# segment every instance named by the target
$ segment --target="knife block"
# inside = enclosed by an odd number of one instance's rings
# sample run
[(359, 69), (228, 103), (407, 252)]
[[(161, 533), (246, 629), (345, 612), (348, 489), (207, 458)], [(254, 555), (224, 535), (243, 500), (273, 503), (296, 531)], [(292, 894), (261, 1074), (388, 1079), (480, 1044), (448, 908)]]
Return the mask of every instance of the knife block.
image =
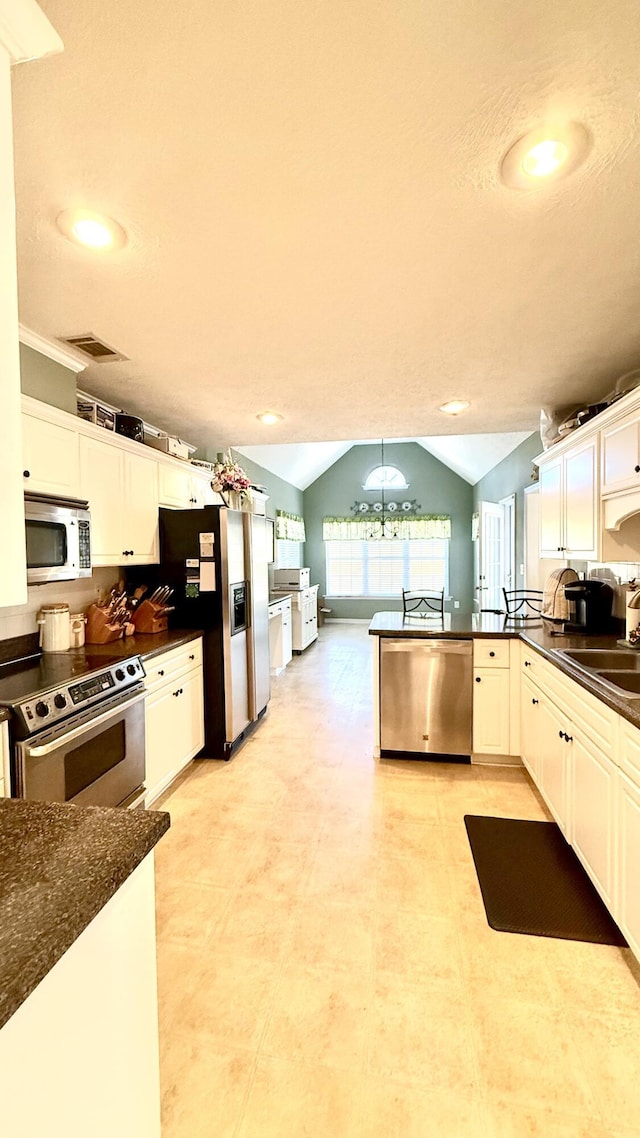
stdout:
[(165, 605), (157, 605), (148, 600), (144, 600), (132, 613), (131, 620), (135, 627), (136, 633), (145, 634), (153, 634), (166, 631), (168, 626), (168, 618)]
[(87, 620), (85, 632), (85, 643), (92, 644), (104, 644), (123, 638), (125, 628), (121, 625), (113, 625), (109, 623), (109, 611), (93, 604), (87, 610)]

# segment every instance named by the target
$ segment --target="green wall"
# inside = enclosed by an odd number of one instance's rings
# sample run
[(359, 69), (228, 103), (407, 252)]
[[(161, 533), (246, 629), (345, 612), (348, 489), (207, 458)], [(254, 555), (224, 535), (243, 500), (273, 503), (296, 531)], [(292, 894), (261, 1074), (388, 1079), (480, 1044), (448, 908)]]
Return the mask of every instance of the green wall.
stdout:
[[(408, 443), (385, 444), (385, 464), (397, 466), (405, 476), (410, 489), (393, 495), (394, 499), (408, 498), (417, 500), (421, 507), (420, 513), (449, 514), (452, 520), (449, 593), (460, 603), (460, 611), (471, 611), (473, 566), (471, 532), (471, 517), (473, 506), (473, 488), (418, 444)], [(325, 561), (322, 534), (322, 520), (324, 516), (351, 516), (351, 508), (355, 500), (374, 500), (375, 495), (361, 489), (368, 473), (380, 464), (380, 448), (377, 444), (354, 446), (304, 492), (304, 513), (306, 528), (305, 564), (311, 567), (311, 582), (320, 584), (319, 595), (325, 595)], [(401, 599), (332, 599), (327, 601), (334, 618), (369, 619), (376, 611), (401, 609)]]
[(76, 373), (63, 365), (50, 359), (20, 342), (20, 361), (21, 389), (23, 393), (75, 415), (76, 411)]
[[(267, 470), (243, 455), (239, 452), (232, 452), (233, 458), (242, 468), (256, 485), (266, 486), (269, 497), (267, 504), (267, 516), (274, 518), (276, 510), (282, 510), (286, 512), (303, 516), (303, 492), (291, 484)], [(213, 447), (208, 447), (205, 460), (212, 462), (216, 461), (219, 450)]]
[(510, 454), (483, 477), (473, 488), (474, 511), (479, 511), (479, 501), (496, 503), (515, 492), (516, 498), (515, 540), (516, 550), (516, 580), (513, 587), (522, 587), (524, 580), (519, 568), (524, 562), (524, 487), (531, 485), (532, 461), (542, 450), (540, 435), (536, 432), (526, 439)]

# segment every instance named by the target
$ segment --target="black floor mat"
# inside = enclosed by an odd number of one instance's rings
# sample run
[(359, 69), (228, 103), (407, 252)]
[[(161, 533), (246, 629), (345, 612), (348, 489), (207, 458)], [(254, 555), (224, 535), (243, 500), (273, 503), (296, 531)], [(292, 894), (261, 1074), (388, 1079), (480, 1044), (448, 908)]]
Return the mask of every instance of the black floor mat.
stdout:
[(614, 945), (625, 946), (626, 942), (574, 853), (556, 823), (466, 815), (465, 822), (489, 925), (496, 930)]

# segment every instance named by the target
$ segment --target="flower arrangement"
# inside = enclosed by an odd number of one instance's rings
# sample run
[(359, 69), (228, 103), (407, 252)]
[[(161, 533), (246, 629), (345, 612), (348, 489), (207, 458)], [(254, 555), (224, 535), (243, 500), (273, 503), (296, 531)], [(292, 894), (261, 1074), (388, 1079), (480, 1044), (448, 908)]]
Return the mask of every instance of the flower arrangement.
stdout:
[(211, 486), (213, 490), (219, 493), (228, 505), (227, 495), (231, 492), (237, 493), (243, 498), (250, 486), (250, 480), (243, 469), (235, 462), (230, 454), (224, 454), (213, 466)]

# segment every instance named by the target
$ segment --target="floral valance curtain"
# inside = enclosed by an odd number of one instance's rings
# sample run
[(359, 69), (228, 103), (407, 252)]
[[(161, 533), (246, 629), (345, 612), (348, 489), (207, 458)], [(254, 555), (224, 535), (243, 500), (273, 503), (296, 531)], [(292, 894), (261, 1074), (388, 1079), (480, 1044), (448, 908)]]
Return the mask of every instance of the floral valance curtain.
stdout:
[(280, 510), (276, 510), (275, 529), (275, 535), (277, 540), (285, 540), (297, 542), (305, 542), (306, 539), (304, 519), (298, 515), (288, 513)]
[[(446, 515), (426, 515), (415, 517), (400, 517), (385, 515), (385, 536), (401, 540), (449, 539), (451, 535), (451, 518)], [(377, 540), (383, 537), (381, 519), (372, 517), (363, 518), (357, 517), (324, 517), (323, 522), (323, 540)]]

